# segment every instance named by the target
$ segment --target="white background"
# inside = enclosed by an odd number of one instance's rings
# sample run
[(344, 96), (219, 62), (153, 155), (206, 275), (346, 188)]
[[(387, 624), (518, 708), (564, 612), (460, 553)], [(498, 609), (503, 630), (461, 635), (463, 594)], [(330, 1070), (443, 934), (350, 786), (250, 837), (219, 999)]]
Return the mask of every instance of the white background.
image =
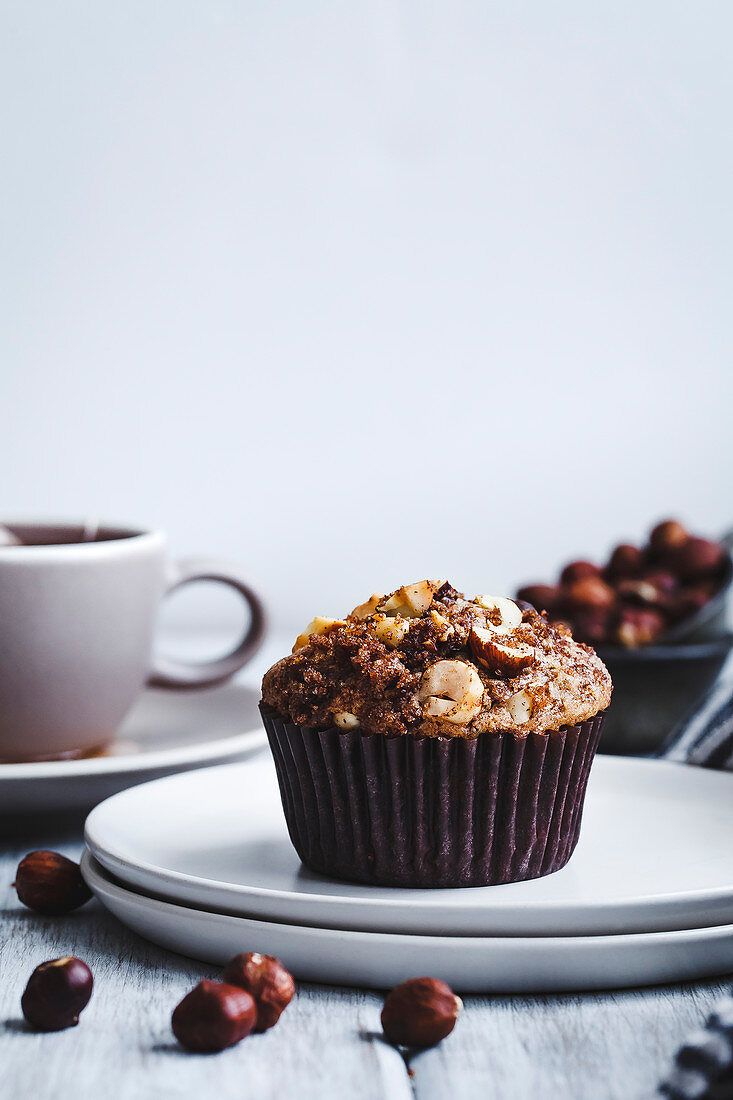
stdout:
[[(470, 592), (510, 590), (517, 581), (547, 577), (566, 557), (601, 555), (618, 538), (637, 538), (653, 519), (675, 513), (703, 533), (717, 533), (733, 521), (730, 340), (733, 285), (732, 7), (729, 0), (647, 0), (323, 3), (4, 0), (0, 9), (2, 361), (0, 367), (1, 510), (7, 515), (97, 515), (165, 527), (176, 554), (208, 553), (239, 560), (265, 589), (279, 625), (303, 625), (315, 612), (339, 615), (372, 592), (427, 575), (445, 575)], [(207, 594), (168, 613), (209, 625), (234, 617), (230, 601)]]

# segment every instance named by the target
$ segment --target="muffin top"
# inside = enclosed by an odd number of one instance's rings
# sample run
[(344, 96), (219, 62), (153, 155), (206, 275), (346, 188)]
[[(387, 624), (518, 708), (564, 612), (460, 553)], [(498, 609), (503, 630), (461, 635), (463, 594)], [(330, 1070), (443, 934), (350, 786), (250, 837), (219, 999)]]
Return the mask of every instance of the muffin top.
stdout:
[(343, 619), (315, 618), (296, 641), (292, 654), (277, 662), (263, 679), (263, 701), (289, 721), (319, 729), (334, 727), (388, 735), (439, 736), (473, 738), (484, 732), (512, 731), (518, 734), (555, 730), (589, 719), (609, 705), (612, 687), (608, 671), (590, 646), (575, 641), (566, 625), (550, 623), (529, 605), (519, 605), (508, 598), (479, 595), (469, 601), (447, 582), (427, 580), (404, 586), (389, 595), (375, 594)]

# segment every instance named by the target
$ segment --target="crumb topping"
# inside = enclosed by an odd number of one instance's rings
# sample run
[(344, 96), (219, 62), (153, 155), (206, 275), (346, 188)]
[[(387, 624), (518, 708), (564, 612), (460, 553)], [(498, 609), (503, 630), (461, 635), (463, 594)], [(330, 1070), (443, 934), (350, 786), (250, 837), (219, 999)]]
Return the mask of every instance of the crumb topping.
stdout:
[(608, 671), (590, 646), (575, 641), (566, 625), (550, 623), (534, 609), (506, 598), (479, 595), (470, 601), (447, 582), (425, 580), (384, 595), (376, 593), (343, 619), (316, 618), (296, 640), (293, 653), (275, 664), (263, 679), (263, 701), (294, 723), (322, 729), (334, 727), (395, 736), (443, 736), (472, 738), (485, 731), (543, 732), (582, 722), (609, 706), (612, 687)]

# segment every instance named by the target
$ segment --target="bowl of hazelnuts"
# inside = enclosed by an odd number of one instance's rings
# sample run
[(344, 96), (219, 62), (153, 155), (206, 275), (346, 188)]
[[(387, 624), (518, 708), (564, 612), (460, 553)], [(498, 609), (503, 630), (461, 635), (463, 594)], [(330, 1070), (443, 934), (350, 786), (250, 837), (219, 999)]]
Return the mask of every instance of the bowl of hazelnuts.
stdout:
[(602, 752), (643, 754), (655, 752), (716, 679), (733, 644), (733, 635), (726, 631), (726, 608), (732, 580), (731, 535), (715, 542), (692, 534), (677, 520), (666, 520), (656, 525), (642, 547), (627, 543), (616, 546), (604, 566), (580, 559), (565, 565), (556, 584), (532, 584), (521, 587), (516, 596), (544, 613), (550, 621), (568, 623), (576, 640), (592, 644), (608, 668), (615, 688), (601, 743)]

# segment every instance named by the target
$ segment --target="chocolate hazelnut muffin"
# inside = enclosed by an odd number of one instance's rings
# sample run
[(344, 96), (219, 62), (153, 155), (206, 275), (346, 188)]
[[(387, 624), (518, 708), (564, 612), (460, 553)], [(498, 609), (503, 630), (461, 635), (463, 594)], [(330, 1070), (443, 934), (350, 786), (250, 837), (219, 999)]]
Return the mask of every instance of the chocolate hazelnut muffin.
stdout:
[(469, 601), (447, 582), (421, 581), (386, 595), (376, 594), (341, 620), (316, 618), (296, 641), (292, 654), (275, 664), (264, 676), (261, 710), (275, 761), (290, 837), (304, 865), (319, 873), (367, 883), (407, 886), (467, 886), (495, 884), (537, 877), (561, 868), (571, 856), (578, 838), (585, 790), (612, 684), (604, 665), (590, 647), (574, 641), (567, 626), (551, 624), (533, 608), (502, 597), (479, 596)]

